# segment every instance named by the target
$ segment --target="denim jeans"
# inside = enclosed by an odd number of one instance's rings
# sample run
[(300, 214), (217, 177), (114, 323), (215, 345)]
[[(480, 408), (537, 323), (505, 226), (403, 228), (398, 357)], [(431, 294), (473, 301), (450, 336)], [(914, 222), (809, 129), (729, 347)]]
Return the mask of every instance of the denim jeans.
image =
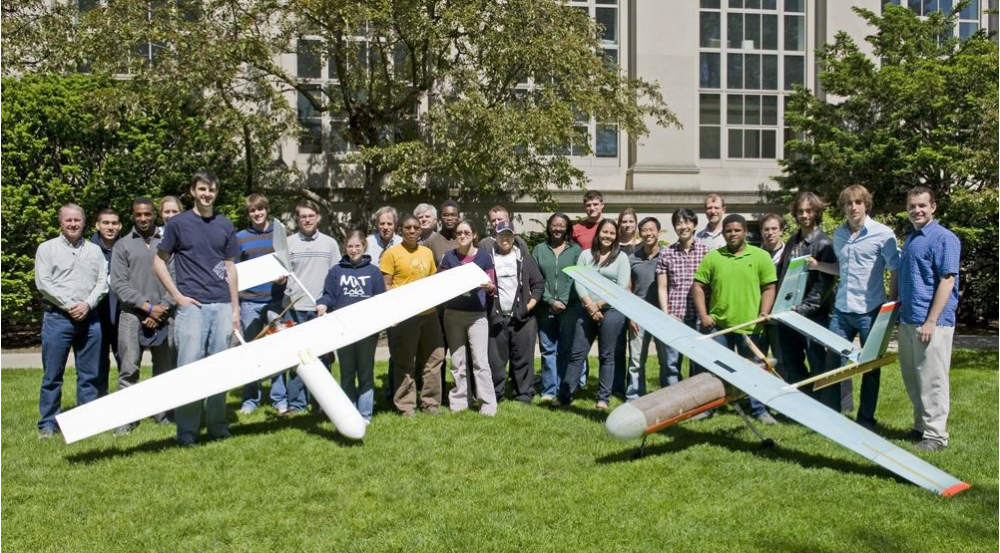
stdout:
[[(629, 342), (629, 360), (627, 376), (626, 400), (631, 401), (646, 394), (645, 370), (650, 342), (654, 341), (657, 354), (659, 367), (659, 387), (664, 387), (675, 384), (680, 381), (680, 357), (679, 353), (669, 348), (649, 332), (640, 328), (640, 331), (633, 336)], [(674, 365), (670, 364), (672, 351), (674, 355)]]
[(573, 308), (574, 328), (573, 339), (567, 373), (560, 386), (559, 398), (564, 403), (570, 403), (578, 385), (585, 361), (595, 338), (598, 340), (600, 366), (599, 371), (599, 385), (597, 395), (597, 401), (608, 401), (612, 392), (616, 361), (624, 358), (627, 318), (613, 307), (603, 311), (604, 317), (601, 323), (596, 322), (580, 307)]
[(69, 350), (73, 349), (77, 376), (77, 405), (83, 405), (98, 398), (97, 384), (99, 369), (99, 354), (101, 342), (101, 328), (98, 314), (92, 309), (85, 321), (76, 322), (67, 313), (54, 309), (48, 309), (44, 312), (41, 336), (42, 348), (43, 377), (39, 397), (39, 408), (40, 418), (38, 428), (55, 430), (57, 426), (55, 416), (61, 412), (61, 392)]
[[(288, 371), (275, 375), (272, 379), (270, 394), (272, 404), (277, 410), (304, 411), (308, 408), (309, 397), (303, 382), (296, 372)], [(304, 323), (316, 318), (316, 312), (291, 309), (286, 313), (286, 319), (298, 324)], [(325, 355), (320, 358), (328, 368), (332, 361)]]
[[(282, 308), (280, 302), (262, 303), (245, 301), (240, 303), (241, 327), (244, 339), (248, 341), (252, 341), (268, 322), (267, 317), (268, 312), (280, 313)], [(242, 408), (249, 410), (257, 409), (261, 401), (261, 381), (256, 381), (245, 386), (243, 390), (242, 401)], [(272, 389), (275, 382), (280, 376), (272, 378)]]
[(541, 359), (541, 395), (555, 397), (558, 392), (560, 383), (565, 376), (569, 360), (569, 356), (573, 339), (574, 323), (572, 311), (568, 308), (560, 313), (554, 314), (547, 305), (537, 308), (537, 315), (539, 338), (539, 347)]
[[(206, 303), (199, 306), (193, 305), (178, 308), (175, 320), (177, 328), (178, 368), (228, 349), (232, 334), (232, 305), (228, 303)], [(199, 433), (203, 408), (208, 432), (211, 437), (221, 438), (229, 435), (225, 409), (226, 393), (221, 393), (177, 408), (175, 412), (178, 441), (184, 443), (196, 441)]]
[(340, 363), (340, 384), (347, 396), (355, 406), (366, 421), (370, 421), (373, 413), (374, 403), (374, 370), (375, 354), (378, 338), (377, 333), (337, 350)]
[[(750, 360), (756, 359), (753, 352), (745, 342), (745, 335), (737, 332), (730, 333), (716, 336), (712, 338), (715, 341), (730, 350), (734, 350), (741, 356)], [(758, 417), (767, 412), (766, 406), (755, 398), (748, 396), (750, 412), (751, 417)], [(765, 343), (765, 337), (758, 335), (751, 335), (749, 339), (759, 348)]]
[[(864, 346), (878, 313), (880, 307), (867, 313), (861, 314), (841, 312), (835, 309), (829, 324), (829, 329), (836, 334), (852, 342), (857, 335)], [(880, 384), (880, 368), (865, 373), (862, 377), (860, 396), (860, 403), (856, 417), (856, 421), (874, 424)], [(847, 361), (831, 352), (827, 359), (827, 366), (833, 368)], [(834, 388), (840, 391), (840, 386), (830, 386)]]

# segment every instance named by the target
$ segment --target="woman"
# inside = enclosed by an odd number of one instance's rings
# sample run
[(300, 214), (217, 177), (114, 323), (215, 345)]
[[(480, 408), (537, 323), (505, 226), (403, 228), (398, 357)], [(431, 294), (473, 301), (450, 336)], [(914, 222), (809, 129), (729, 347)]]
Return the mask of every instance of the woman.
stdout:
[(480, 414), (494, 416), (497, 411), (497, 404), (488, 356), (489, 327), (487, 318), (488, 298), (495, 290), (494, 280), (495, 276), (492, 257), (488, 252), (477, 248), (478, 237), (471, 221), (463, 220), (456, 227), (454, 233), (459, 245), (444, 254), (439, 272), (470, 263), (475, 263), (490, 276), (491, 282), (486, 283), (479, 289), (471, 291), (450, 300), (445, 304), (444, 327), (447, 343), (452, 359), (452, 374), (456, 384), (449, 394), (449, 407), (454, 412), (468, 410), (467, 347), (472, 359), (472, 372), (475, 383), (475, 393), (480, 406)]
[[(326, 277), (322, 296), (317, 300), (316, 311), (319, 316), (383, 293), (386, 289), (384, 280), (378, 267), (372, 265), (370, 256), (362, 254), (365, 250), (365, 236), (360, 230), (348, 232), (345, 244), (346, 253), (337, 265), (331, 268)], [(378, 332), (357, 342), (337, 350), (337, 356), (340, 362), (340, 384), (347, 396), (356, 407), (367, 424), (371, 420), (374, 404), (374, 378), (373, 374)]]
[[(598, 338), (600, 366), (596, 410), (607, 411), (615, 373), (620, 370), (624, 374), (624, 366), (619, 366), (618, 359), (624, 360), (626, 317), (603, 300), (594, 295), (578, 281), (575, 286), (580, 299), (581, 308), (576, 320), (572, 349), (567, 373), (560, 387), (559, 404), (569, 404), (578, 384), (584, 361), (595, 339)], [(597, 237), (591, 249), (582, 251), (578, 260), (579, 265), (595, 268), (599, 273), (626, 290), (629, 284), (631, 273), (627, 256), (620, 251), (616, 222), (605, 218), (597, 226)]]
[[(394, 393), (393, 401), (398, 411), (405, 417), (414, 417), (417, 406), (416, 370), (422, 370), (422, 385), (420, 391), (420, 408), (431, 415), (439, 415), (442, 395), (440, 366), (444, 360), (444, 347), (441, 326), (434, 307), (400, 323), (390, 329), (390, 348), (392, 360)], [(434, 274), (437, 269), (432, 250), (417, 243), (422, 233), (418, 218), (408, 214), (400, 219), (403, 242), (384, 251), (379, 265), (387, 289), (402, 286)]]
[(618, 226), (619, 238), (618, 236), (619, 249), (626, 255), (631, 255), (642, 242), (637, 227), (637, 216), (635, 211), (631, 208), (627, 208), (620, 213), (618, 220)]
[(565, 378), (574, 326), (573, 313), (578, 313), (579, 301), (572, 279), (562, 270), (576, 263), (582, 250), (579, 245), (569, 240), (569, 234), (572, 223), (565, 213), (556, 213), (549, 217), (546, 226), (546, 241), (537, 245), (532, 253), (540, 268), (545, 284), (541, 306), (536, 310), (541, 358), (541, 403), (551, 403), (557, 395), (561, 379)]

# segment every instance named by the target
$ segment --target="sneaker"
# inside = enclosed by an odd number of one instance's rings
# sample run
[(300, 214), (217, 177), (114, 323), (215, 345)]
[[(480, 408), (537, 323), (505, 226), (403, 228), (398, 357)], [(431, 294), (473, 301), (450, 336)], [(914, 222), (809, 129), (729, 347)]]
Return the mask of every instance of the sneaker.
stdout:
[(112, 432), (116, 436), (124, 436), (130, 434), (136, 427), (136, 425), (130, 423), (118, 427)]
[(768, 412), (766, 411), (756, 417), (759, 422), (764, 425), (777, 425), (778, 421)]
[(913, 447), (916, 449), (929, 452), (934, 452), (942, 450), (946, 448), (946, 444), (934, 440), (928, 439), (923, 439)]
[(600, 412), (606, 412), (609, 410), (609, 406), (607, 402), (603, 401), (598, 401), (596, 404), (595, 409)]
[(56, 430), (52, 428), (46, 427), (38, 430), (38, 439), (42, 440), (46, 440), (51, 439), (55, 436)]

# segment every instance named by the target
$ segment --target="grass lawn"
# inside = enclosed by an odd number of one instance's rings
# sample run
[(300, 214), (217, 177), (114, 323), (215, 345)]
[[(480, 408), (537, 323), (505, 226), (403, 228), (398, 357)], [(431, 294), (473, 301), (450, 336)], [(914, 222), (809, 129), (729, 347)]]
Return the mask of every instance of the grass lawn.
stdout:
[[(3, 551), (407, 551), (519, 551), (703, 551), (888, 552), (903, 551), (998, 551), (998, 356), (996, 351), (956, 351), (952, 371), (951, 447), (942, 452), (918, 455), (973, 485), (972, 489), (946, 500), (907, 482), (802, 427), (788, 423), (765, 431), (778, 442), (774, 449), (760, 450), (754, 437), (733, 413), (675, 427), (650, 438), (645, 458), (633, 459), (637, 444), (621, 444), (607, 436), (591, 395), (560, 411), (503, 402), (495, 420), (471, 412), (404, 419), (384, 410), (377, 413), (363, 445), (340, 442), (327, 419), (316, 413), (282, 420), (268, 407), (232, 424), (233, 439), (188, 449), (174, 447), (173, 429), (146, 421), (130, 436), (101, 435), (67, 447), (60, 438), (41, 442), (36, 437), (38, 370), (2, 371), (2, 493)], [(900, 444), (910, 422), (910, 407), (896, 365), (883, 369), (879, 432)], [(230, 420), (237, 421), (238, 394), (229, 395)], [(75, 384), (69, 372), (63, 396), (75, 396)]]

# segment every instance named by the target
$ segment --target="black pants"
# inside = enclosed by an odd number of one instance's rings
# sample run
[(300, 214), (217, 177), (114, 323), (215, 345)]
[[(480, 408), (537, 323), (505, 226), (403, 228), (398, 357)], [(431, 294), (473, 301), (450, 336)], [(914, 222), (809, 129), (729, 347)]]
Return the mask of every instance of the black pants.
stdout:
[(507, 366), (510, 362), (510, 377), (513, 382), (512, 391), (513, 399), (527, 403), (531, 403), (534, 393), (534, 355), (537, 337), (537, 323), (535, 317), (528, 317), (527, 321), (521, 322), (507, 319), (502, 323), (490, 324), (489, 343), (489, 359), (497, 401), (504, 399), (508, 377)]

